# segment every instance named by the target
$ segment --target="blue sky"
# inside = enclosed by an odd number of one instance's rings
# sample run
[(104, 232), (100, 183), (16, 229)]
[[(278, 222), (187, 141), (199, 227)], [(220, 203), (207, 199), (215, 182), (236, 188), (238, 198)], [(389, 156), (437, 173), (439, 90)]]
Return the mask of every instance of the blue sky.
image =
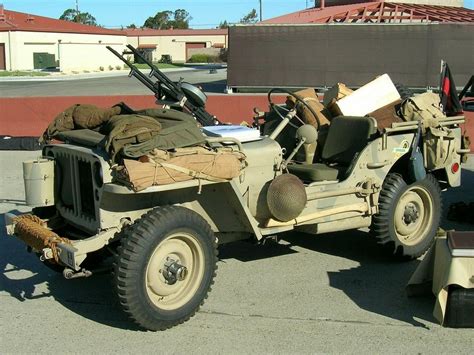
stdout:
[[(99, 24), (108, 27), (116, 27), (125, 26), (134, 23), (138, 26), (143, 24), (147, 17), (154, 15), (157, 11), (172, 10), (182, 8), (188, 11), (192, 16), (191, 27), (200, 28), (214, 28), (222, 21), (237, 22), (253, 8), (259, 9), (259, 0), (178, 0), (172, 1), (150, 0), (79, 0), (79, 10), (91, 13), (97, 20)], [(75, 0), (2, 0), (6, 9), (55, 18), (59, 17), (66, 8), (75, 8)], [(304, 9), (312, 0), (263, 0), (263, 18), (269, 18)]]
[[(138, 26), (143, 25), (145, 19), (159, 11), (184, 8), (192, 15), (191, 27), (198, 28), (212, 28), (217, 26), (221, 21), (236, 22), (253, 8), (259, 9), (259, 0), (177, 0), (171, 1), (153, 0), (79, 0), (79, 10), (90, 13), (96, 17), (98, 23), (106, 27), (117, 27), (124, 26), (134, 23)], [(2, 0), (6, 9), (55, 18), (59, 17), (66, 8), (75, 8), (75, 0)], [(311, 4), (313, 0), (263, 0), (263, 19), (269, 18), (304, 9), (307, 4)], [(474, 0), (465, 0), (465, 7), (474, 8)]]

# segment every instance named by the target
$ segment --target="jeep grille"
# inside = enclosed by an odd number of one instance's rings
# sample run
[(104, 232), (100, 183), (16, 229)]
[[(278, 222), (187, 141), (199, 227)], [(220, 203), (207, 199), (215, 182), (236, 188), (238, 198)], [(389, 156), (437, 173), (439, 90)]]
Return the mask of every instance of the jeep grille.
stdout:
[(100, 160), (92, 153), (68, 147), (67, 145), (46, 146), (44, 150), (44, 155), (55, 159), (56, 164), (55, 169), (55, 191), (56, 207), (63, 218), (64, 218), (73, 225), (89, 233), (96, 233), (99, 227), (99, 214), (98, 210), (99, 198), (99, 189), (93, 175), (93, 165)]

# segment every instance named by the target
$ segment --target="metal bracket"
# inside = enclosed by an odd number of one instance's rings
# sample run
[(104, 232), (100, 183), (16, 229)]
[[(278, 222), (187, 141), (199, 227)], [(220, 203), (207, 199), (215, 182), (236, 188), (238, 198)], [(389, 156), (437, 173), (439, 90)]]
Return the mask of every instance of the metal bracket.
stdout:
[(115, 238), (117, 233), (121, 230), (121, 227), (114, 227), (89, 238), (81, 240), (73, 241), (72, 245), (60, 243), (56, 246), (60, 252), (59, 257), (60, 261), (74, 270), (78, 272), (81, 268), (80, 265), (86, 258), (88, 253), (96, 251), (107, 245)]

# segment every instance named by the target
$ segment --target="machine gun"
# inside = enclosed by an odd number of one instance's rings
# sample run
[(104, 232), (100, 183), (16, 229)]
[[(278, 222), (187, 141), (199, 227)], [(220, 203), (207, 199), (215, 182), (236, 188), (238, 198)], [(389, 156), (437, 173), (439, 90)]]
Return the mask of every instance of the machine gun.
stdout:
[[(145, 58), (136, 48), (128, 44), (127, 48), (131, 50), (133, 54), (149, 66), (151, 70), (148, 76), (142, 72), (122, 55), (109, 46), (105, 47), (122, 61), (131, 69), (129, 77), (133, 76), (137, 79), (154, 93), (157, 99), (157, 103), (172, 107), (186, 108), (202, 126), (210, 126), (222, 123), (216, 118), (204, 109), (207, 98), (204, 92), (195, 86), (182, 81), (176, 82), (172, 81), (152, 63)], [(157, 81), (152, 81), (153, 76)]]

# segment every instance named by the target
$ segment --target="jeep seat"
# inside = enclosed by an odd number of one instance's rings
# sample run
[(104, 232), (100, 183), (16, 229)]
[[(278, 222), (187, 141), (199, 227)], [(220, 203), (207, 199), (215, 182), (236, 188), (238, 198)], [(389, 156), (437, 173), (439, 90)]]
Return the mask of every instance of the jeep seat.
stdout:
[(347, 171), (354, 157), (363, 150), (371, 138), (377, 131), (376, 121), (370, 117), (351, 117), (340, 116), (333, 119), (330, 125), (326, 141), (323, 148), (321, 157), (322, 163), (308, 164), (296, 164), (288, 165), (289, 172), (297, 176), (304, 181), (313, 181), (336, 180), (344, 178)]

